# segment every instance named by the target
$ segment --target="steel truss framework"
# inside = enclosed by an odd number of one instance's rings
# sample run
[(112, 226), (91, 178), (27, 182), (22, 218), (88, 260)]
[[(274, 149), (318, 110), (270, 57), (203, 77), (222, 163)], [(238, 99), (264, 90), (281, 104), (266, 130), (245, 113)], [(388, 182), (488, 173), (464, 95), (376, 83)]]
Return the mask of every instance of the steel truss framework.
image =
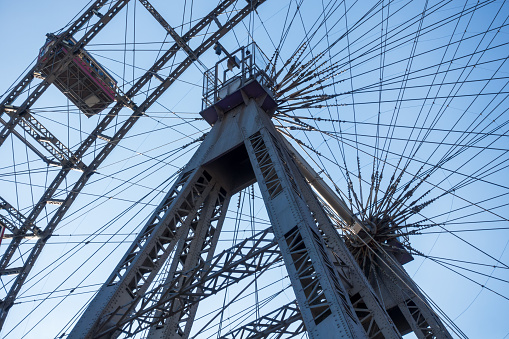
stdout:
[[(48, 164), (60, 165), (61, 169), (37, 203), (26, 217), (18, 218), (16, 226), (2, 219), (2, 226), (9, 230), (14, 230), (11, 242), (0, 260), (0, 274), (18, 274), (7, 295), (0, 303), (0, 329), (23, 284), (49, 238), (91, 176), (143, 114), (176, 80), (202, 54), (250, 13), (266, 0), (261, 0), (248, 3), (244, 8), (231, 17), (229, 21), (219, 26), (193, 51), (186, 43), (213, 22), (218, 22), (217, 17), (236, 2), (232, 0), (223, 1), (205, 17), (198, 22), (180, 38), (146, 0), (141, 2), (171, 34), (175, 42), (125, 94), (117, 97), (117, 103), (72, 154), (65, 145), (30, 114), (30, 108), (41, 96), (59, 74), (66, 71), (67, 66), (71, 61), (73, 53), (91, 41), (127, 4), (129, 0), (115, 1), (104, 14), (100, 12), (107, 0), (97, 0), (64, 32), (58, 38), (48, 54), (55, 53), (65, 39), (73, 36), (96, 17), (96, 21), (77, 42), (57, 65), (53, 65), (53, 74), (47, 75), (20, 106), (12, 106), (13, 102), (29, 87), (43, 65), (37, 64), (13, 88), (0, 104), (0, 121), (4, 126), (0, 134), (0, 146), (12, 132)], [(112, 122), (123, 107), (131, 108), (133, 113), (107, 142), (90, 163), (84, 164), (81, 159), (98, 138), (105, 138), (102, 133)], [(136, 95), (176, 54), (180, 49), (184, 49), (188, 55), (162, 82), (156, 89), (152, 90), (142, 103), (137, 104), (132, 100)], [(9, 267), (12, 258), (24, 238), (35, 236), (39, 238), (21, 267)], [(53, 196), (65, 180), (72, 169), (80, 170), (82, 174), (64, 199), (54, 199)], [(48, 203), (59, 205), (51, 220), (43, 227), (36, 227), (35, 221)], [(46, 156), (14, 129), (19, 125), (50, 154)]]
[[(261, 274), (271, 265), (282, 259), (288, 272), (297, 300), (232, 332), (225, 334), (224, 338), (265, 337), (269, 334), (296, 335), (306, 329), (310, 337), (396, 338), (413, 330), (419, 338), (450, 338), (448, 332), (398, 264), (390, 257), (380, 257), (381, 276), (391, 281), (381, 295), (376, 294), (333, 225), (270, 119), (269, 115), (261, 107), (268, 93), (252, 98), (243, 90), (247, 85), (236, 92), (242, 94), (244, 103), (230, 111), (218, 111), (220, 117), (151, 218), (71, 332), (70, 338), (102, 338), (123, 334), (131, 336), (148, 329), (148, 338), (185, 338), (189, 336), (199, 302), (229, 286), (254, 274)], [(225, 214), (229, 197), (254, 182), (258, 182), (272, 224), (271, 228), (212, 258)], [(171, 255), (172, 260), (165, 282), (149, 290), (157, 273)], [(386, 300), (385, 306), (380, 303), (380, 296)], [(266, 239), (272, 233), (275, 240)]]
[[(413, 331), (418, 338), (447, 338), (451, 337), (418, 288), (394, 257), (382, 251), (376, 252), (377, 286), (384, 288), (375, 292), (372, 281), (361, 270), (330, 220), (339, 215), (347, 224), (362, 228), (351, 212), (336, 199), (332, 190), (319, 181), (318, 177), (275, 128), (268, 113), (261, 108), (264, 97), (251, 97), (242, 91), (243, 103), (232, 111), (217, 110), (219, 119), (198, 150), (72, 331), (70, 338), (112, 337), (122, 334), (130, 336), (147, 330), (150, 338), (185, 338), (189, 336), (200, 301), (246, 278), (262, 274), (273, 265), (285, 263), (297, 300), (232, 331), (224, 334), (224, 338), (264, 338), (270, 334), (291, 337), (307, 331), (311, 337), (394, 338)], [(11, 133), (48, 164), (61, 166), (61, 170), (26, 217), (0, 196), (0, 207), (8, 212), (15, 222), (0, 215), (0, 225), (11, 233), (12, 240), (0, 263), (0, 274), (17, 274), (17, 278), (1, 305), (0, 322), (1, 326), (46, 242), (92, 175), (149, 107), (209, 48), (266, 0), (250, 1), (195, 49), (187, 43), (231, 6), (235, 0), (224, 1), (180, 37), (148, 1), (139, 0), (175, 42), (128, 91), (117, 98), (117, 103), (74, 152), (31, 115), (29, 110), (59, 74), (65, 71), (72, 57), (64, 58), (19, 107), (12, 104), (33, 80), (41, 65), (35, 65), (0, 104), (0, 121), (4, 126), (0, 134), (0, 146)], [(259, 186), (271, 221), (272, 227), (219, 254), (215, 252), (230, 199), (236, 192), (256, 182)], [(67, 37), (72, 36), (96, 16), (96, 21), (73, 49), (86, 46), (129, 1), (117, 1), (104, 13), (100, 13), (106, 0), (98, 0), (57, 39), (56, 47)], [(133, 110), (131, 115), (90, 162), (85, 164), (81, 158), (125, 106)], [(134, 103), (134, 97), (181, 49), (187, 56), (142, 103)], [(22, 240), (29, 237), (38, 239), (22, 267), (11, 267), (10, 262)], [(52, 198), (72, 170), (83, 172), (64, 200)], [(35, 225), (36, 221), (47, 203), (59, 204), (58, 210), (46, 225)], [(154, 286), (154, 280), (167, 260), (171, 263), (165, 282)], [(33, 139), (27, 140), (14, 129), (20, 126)], [(44, 149), (45, 154), (33, 145), (34, 140)], [(319, 192), (324, 201), (318, 199), (315, 191)]]

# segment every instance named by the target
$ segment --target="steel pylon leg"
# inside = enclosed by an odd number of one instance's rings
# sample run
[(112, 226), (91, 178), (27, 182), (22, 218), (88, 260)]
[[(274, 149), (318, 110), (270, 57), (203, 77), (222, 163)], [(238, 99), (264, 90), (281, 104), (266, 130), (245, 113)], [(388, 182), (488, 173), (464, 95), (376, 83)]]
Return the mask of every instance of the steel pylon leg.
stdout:
[(313, 192), (309, 184), (304, 180), (304, 176), (300, 173), (299, 168), (293, 160), (290, 151), (285, 148), (285, 153), (289, 166), (295, 174), (297, 184), (303, 193), (303, 197), (324, 239), (328, 249), (331, 253), (335, 266), (346, 285), (351, 287), (347, 289), (350, 300), (354, 308), (356, 314), (369, 338), (399, 338), (401, 336), (394, 323), (385, 310), (378, 297), (337, 231)]
[[(187, 236), (192, 223), (198, 214), (203, 211), (204, 206), (203, 202), (215, 185), (209, 173), (199, 168), (191, 172), (184, 173), (179, 178), (118, 265), (86, 310), (70, 334), (68, 338), (91, 338), (100, 336), (101, 330), (110, 326), (115, 326), (116, 322), (132, 312), (131, 305), (144, 294), (180, 239)], [(111, 315), (105, 317), (106, 313)]]
[(333, 260), (322, 237), (303, 196), (304, 192), (300, 188), (295, 179), (296, 174), (291, 170), (281, 142), (275, 136), (275, 130), (268, 116), (251, 99), (244, 114), (255, 115), (254, 124), (238, 124), (246, 137), (245, 143), (265, 204), (277, 240), (294, 290), (305, 325), (310, 337), (317, 338), (368, 338), (359, 320), (356, 316), (346, 290), (333, 264)]
[[(177, 290), (184, 284), (194, 284), (192, 283), (202, 276), (187, 276), (183, 274), (196, 266), (200, 265), (212, 258), (217, 244), (226, 213), (230, 197), (223, 188), (216, 186), (206, 199), (202, 211), (191, 224), (188, 235), (181, 238), (177, 247), (175, 253), (168, 275), (167, 281), (176, 280), (176, 283), (168, 284)], [(152, 326), (147, 337), (148, 338), (188, 338), (191, 328), (198, 306), (193, 297), (185, 295), (179, 298), (176, 298), (170, 306), (169, 312), (176, 312), (167, 319), (161, 316), (160, 311), (156, 316), (162, 319)], [(197, 293), (202, 292), (197, 286)], [(193, 305), (190, 307), (186, 307), (188, 303)], [(163, 288), (162, 293), (167, 291)]]
[(399, 316), (404, 318), (406, 322), (402, 322), (408, 327), (405, 332), (412, 331), (418, 338), (422, 339), (439, 338), (452, 339), (452, 337), (428, 302), (427, 298), (423, 295), (417, 286), (404, 270), (397, 260), (388, 253), (382, 253), (377, 261), (377, 269), (382, 291), (381, 292), (395, 314), (395, 317)]

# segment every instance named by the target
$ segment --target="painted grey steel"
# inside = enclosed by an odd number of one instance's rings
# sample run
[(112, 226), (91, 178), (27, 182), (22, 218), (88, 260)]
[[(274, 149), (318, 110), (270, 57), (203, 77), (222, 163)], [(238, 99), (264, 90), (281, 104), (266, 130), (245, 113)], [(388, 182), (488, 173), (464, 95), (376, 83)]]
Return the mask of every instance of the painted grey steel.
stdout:
[[(379, 270), (376, 285), (380, 290), (380, 297), (384, 300), (386, 309), (394, 311), (399, 310), (405, 319), (409, 327), (405, 332), (412, 332), (419, 338), (440, 338), (453, 339), (436, 313), (431, 307), (427, 299), (401, 265), (394, 257), (391, 253), (378, 250), (376, 264)], [(371, 283), (375, 286), (375, 281)]]
[[(132, 336), (143, 331), (180, 312), (186, 312), (208, 296), (215, 294), (242, 280), (255, 274), (259, 276), (275, 264), (281, 262), (281, 256), (273, 237), (270, 227), (250, 238), (244, 240), (235, 246), (218, 254), (210, 260), (199, 264), (189, 271), (185, 271), (178, 275), (173, 280), (157, 286), (146, 294), (138, 296), (125, 307), (129, 309), (125, 317), (121, 319), (114, 325), (109, 327), (100, 325), (96, 337), (111, 334), (118, 329), (122, 329), (122, 333), (128, 336)], [(198, 277), (197, 281), (193, 279), (188, 280), (177, 289), (176, 285), (181, 276), (188, 276)], [(193, 302), (175, 308), (176, 301), (184, 297)], [(203, 291), (199, 294), (195, 293), (198, 289)], [(114, 312), (104, 315), (110, 317)], [(228, 275), (228, 279), (223, 278)]]
[[(408, 275), (400, 263), (389, 253), (379, 248), (375, 248), (378, 259), (377, 264), (379, 271), (378, 282), (372, 282), (379, 291), (380, 295), (373, 298), (374, 292), (367, 283), (366, 277), (357, 273), (361, 270), (351, 270), (356, 273), (350, 277), (364, 283), (357, 283), (355, 289), (349, 293), (352, 297), (357, 292), (361, 298), (355, 298), (355, 304), (361, 302), (367, 306), (365, 311), (367, 317), (375, 309), (385, 308), (390, 309), (399, 308), (414, 333), (420, 338), (452, 338), (417, 286)], [(349, 225), (356, 235), (364, 227), (355, 215), (350, 211), (346, 205), (325, 183), (313, 169), (288, 142), (285, 143), (292, 157), (307, 181), (323, 199), (328, 206)], [(344, 245), (337, 232), (330, 224), (319, 205), (311, 198), (308, 202), (319, 216), (322, 224), (319, 228), (326, 234), (328, 244), (336, 254), (342, 253), (342, 266), (353, 267), (357, 266), (354, 260), (350, 260), (351, 255), (344, 253)], [(381, 318), (376, 324), (394, 327)], [(381, 312), (374, 312), (372, 316), (381, 316)], [(380, 299), (384, 301), (384, 305), (380, 305)], [(345, 263), (345, 259), (350, 261)], [(387, 337), (386, 332), (383, 337)]]
[[(258, 111), (251, 106), (245, 106), (256, 112), (250, 114), (243, 111), (244, 107), (235, 112), (231, 112), (217, 125), (213, 129), (207, 137), (197, 153), (190, 162), (191, 166), (199, 166), (199, 160), (204, 158), (203, 163), (207, 163), (207, 159), (213, 159), (224, 153), (232, 152), (232, 149), (238, 149), (238, 143), (242, 144), (242, 136), (238, 132), (251, 126), (257, 126), (253, 121), (248, 120), (241, 126), (236, 125), (232, 120), (231, 116), (256, 115), (260, 119), (267, 114)], [(363, 298), (356, 298), (357, 303), (363, 302), (370, 306), (370, 317), (363, 316), (363, 322), (365, 322), (367, 331), (371, 331), (372, 337), (376, 337), (376, 334), (383, 333), (386, 338), (396, 338), (400, 336), (395, 328), (391, 323), (389, 318), (381, 307), (374, 293), (361, 272), (357, 268), (355, 278), (350, 281), (355, 280), (357, 289), (354, 294), (362, 294)], [(151, 329), (149, 337), (159, 338), (170, 337), (185, 337), (189, 334), (188, 330), (184, 330), (179, 327), (180, 321), (174, 316), (166, 322), (161, 321)], [(240, 180), (227, 186), (236, 188), (243, 187), (252, 180), (252, 177), (245, 175), (246, 184)], [(233, 174), (230, 172), (217, 171), (211, 175), (221, 178), (224, 181)], [(349, 264), (353, 265), (354, 261), (343, 243), (341, 241), (343, 257), (348, 256)], [(222, 160), (215, 160), (215, 164), (209, 166), (225, 169), (225, 167), (218, 164)], [(329, 222), (329, 229), (338, 237), (337, 233)], [(275, 135), (275, 129), (270, 123), (268, 126)], [(186, 319), (187, 323), (192, 322), (192, 318), (186, 317), (180, 319)], [(268, 182), (265, 178), (262, 181), (259, 177), (258, 182)], [(347, 296), (343, 291), (343, 298), (346, 302)], [(283, 204), (287, 203), (286, 197), (283, 197)], [(324, 246), (323, 252), (329, 252)], [(187, 258), (188, 254), (184, 252), (183, 256)], [(329, 310), (324, 306), (324, 313)], [(242, 160), (241, 158), (236, 158), (236, 162)], [(224, 138), (223, 135), (228, 135), (228, 138)], [(351, 313), (356, 312), (352, 308)], [(289, 319), (285, 322), (291, 323)], [(280, 219), (287, 219), (286, 216)], [(220, 145), (218, 150), (216, 145)], [(286, 258), (290, 262), (293, 260)], [(373, 326), (374, 321), (377, 325)], [(272, 177), (272, 181), (276, 180)], [(312, 244), (316, 244), (313, 240)], [(301, 182), (300, 185), (305, 184)], [(303, 209), (301, 205), (299, 208)], [(317, 202), (315, 208), (317, 208)]]
[(252, 100), (246, 107), (243, 113), (234, 116), (239, 118), (237, 124), (242, 133), (255, 174), (266, 205), (267, 211), (287, 269), (309, 336), (313, 338), (368, 338), (355, 314), (353, 308), (347, 297), (347, 292), (333, 264), (329, 253), (303, 197), (303, 193), (295, 180), (297, 173), (293, 172), (284, 153), (285, 149), (281, 147), (270, 119)]
[(355, 228), (359, 228), (361, 223), (352, 211), (348, 207), (344, 201), (332, 190), (312, 167), (305, 160), (293, 146), (285, 139), (284, 141), (287, 148), (292, 157), (298, 166), (300, 171), (308, 182), (329, 206), (342, 220), (344, 222), (351, 227)]
[(233, 330), (220, 337), (222, 339), (251, 338), (255, 339), (262, 338), (267, 338), (269, 334), (283, 336), (286, 338), (291, 338), (303, 333), (305, 330), (299, 308), (296, 302), (294, 301), (279, 308), (251, 322)]
[[(230, 196), (257, 181), (272, 225), (275, 240), (270, 247), (255, 247), (259, 256), (266, 252), (273, 256), (272, 246), (277, 243), (297, 298), (300, 313), (283, 320), (278, 311), (262, 319), (271, 324), (264, 333), (283, 331), (297, 321), (303, 321), (310, 338), (398, 338), (410, 328), (419, 337), (450, 338), (444, 326), (400, 266), (387, 261), (388, 271), (381, 272), (393, 280), (392, 287), (374, 290), (373, 283), (365, 276), (307, 181), (315, 184), (316, 191), (327, 200), (338, 215), (349, 217), (345, 222), (352, 226), (359, 223), (353, 214), (314, 173), (302, 158), (297, 157), (274, 126), (269, 113), (262, 108), (271, 91), (267, 87), (258, 96), (250, 97), (248, 86), (261, 86), (256, 80), (258, 76), (249, 70), (250, 76), (241, 75), (242, 81), (228, 80), (226, 92), (241, 94), (242, 102), (236, 102), (233, 109), (225, 110), (218, 103), (212, 103), (218, 118), (210, 118), (214, 110), (207, 113), (214, 125), (168, 194), (72, 331), (70, 338), (113, 337), (121, 333), (132, 335), (150, 327), (148, 338), (187, 338), (200, 300), (220, 290), (216, 284), (212, 291), (208, 289), (208, 282), (220, 283), (220, 271), (235, 276), (237, 263), (221, 266), (211, 259)], [(147, 289), (173, 250), (174, 254), (166, 281), (151, 291)], [(394, 318), (394, 308), (398, 309), (404, 320)], [(248, 276), (244, 269), (234, 282)], [(220, 286), (230, 285), (233, 281), (222, 279)], [(215, 100), (227, 100), (228, 97), (214, 95)], [(254, 269), (254, 273), (269, 266), (262, 265)], [(212, 226), (212, 220), (219, 221), (217, 227)], [(208, 247), (206, 251), (200, 252), (205, 243)]]
[[(296, 175), (295, 179), (303, 192), (303, 197), (309, 209), (316, 221), (319, 230), (323, 233), (327, 246), (331, 251), (335, 262), (335, 266), (343, 278), (351, 288), (348, 289), (348, 294), (355, 310), (361, 304), (366, 306), (364, 310), (360, 310), (356, 313), (369, 337), (375, 338), (382, 334), (384, 338), (397, 338), (401, 336), (396, 327), (386, 312), (378, 297), (361, 270), (342, 239), (308, 185), (306, 184), (303, 176)], [(289, 160), (290, 167), (294, 166), (294, 171), (298, 171), (296, 164)]]
[[(242, 106), (224, 115), (207, 136), (168, 195), (131, 248), (124, 257), (71, 333), (71, 337), (108, 337), (108, 334), (120, 333), (124, 319), (136, 323), (151, 314), (153, 307), (137, 312), (135, 317), (129, 317), (136, 304), (136, 297), (144, 293), (168, 255), (189, 232), (189, 225), (167, 221), (182, 220), (182, 216), (175, 217), (176, 212), (182, 210), (180, 200), (189, 195), (189, 190), (199, 178), (205, 178), (210, 191), (199, 190), (203, 196), (220, 189), (232, 194), (252, 183), (255, 179), (260, 186), (269, 214), (275, 235), (294, 288), (308, 333), (313, 337), (331, 337), (368, 338), (358, 318), (340, 276), (333, 263), (334, 259), (321, 236), (303, 197), (304, 193), (294, 181), (295, 168), (290, 169), (287, 158), (281, 153), (288, 151), (279, 149), (274, 135), (276, 131), (267, 114), (258, 107), (256, 98), (252, 98)], [(180, 293), (176, 294), (168, 287), (161, 287), (160, 294), (151, 293), (158, 296), (156, 317), (148, 337), (159, 338), (167, 337), (178, 338), (188, 337), (193, 316), (178, 310), (197, 302)], [(190, 252), (182, 252), (178, 246), (168, 279), (175, 278), (176, 262), (185, 269), (197, 263), (188, 257)], [(187, 214), (199, 215), (198, 208), (200, 199), (187, 203)], [(169, 246), (161, 247), (159, 257), (149, 257), (155, 244), (162, 243), (162, 235)], [(178, 291), (180, 278), (176, 278), (170, 287)], [(136, 274), (143, 264), (145, 275)], [(171, 225), (171, 239), (165, 231)], [(228, 168), (233, 163), (241, 168)], [(171, 301), (163, 296), (173, 295)], [(195, 288), (204, 289), (199, 283)], [(204, 229), (194, 232), (206, 233)], [(199, 275), (195, 280), (205, 279)], [(196, 225), (207, 225), (199, 221)], [(180, 242), (182, 249), (186, 242)], [(163, 319), (166, 313), (168, 320)]]
[[(148, 328), (150, 338), (188, 338), (200, 300), (246, 277), (264, 271), (282, 257), (293, 285), (299, 309), (289, 305), (247, 325), (242, 330), (257, 329), (264, 321), (269, 324), (264, 331), (253, 335), (260, 337), (273, 333), (284, 333), (293, 323), (300, 332), (304, 327), (293, 322), (303, 321), (310, 336), (314, 338), (396, 338), (401, 335), (389, 312), (397, 309), (413, 332), (420, 338), (450, 338), (449, 334), (418, 288), (395, 259), (383, 251), (377, 251), (381, 285), (380, 292), (374, 293), (374, 283), (364, 276), (315, 195), (305, 178), (344, 222), (358, 229), (363, 227), (347, 207), (274, 128), (269, 113), (260, 107), (271, 91), (260, 97), (251, 97), (239, 89), (245, 102), (230, 111), (215, 107), (219, 119), (173, 187), (70, 334), (72, 338), (113, 337), (121, 333), (132, 335)], [(65, 70), (66, 60), (55, 73), (46, 78), (20, 107), (10, 106), (33, 79), (37, 66), (25, 76), (0, 105), (0, 116), (6, 111), (10, 117), (0, 134), (0, 145), (19, 124), (60, 163), (62, 169), (28, 216), (21, 219), (19, 228), (2, 217), (0, 223), (16, 234), (0, 262), (0, 274), (19, 274), (6, 298), (1, 303), (0, 326), (46, 242), (89, 178), (135, 123), (165, 90), (205, 51), (265, 0), (251, 1), (193, 51), (186, 42), (211, 22), (235, 1), (224, 1), (180, 38), (147, 0), (141, 2), (174, 39), (175, 43), (118, 102), (77, 150), (73, 153), (30, 115), (29, 108), (43, 93), (57, 73)], [(213, 256), (231, 194), (258, 181), (273, 227), (253, 240), (250, 248), (247, 240), (216, 257)], [(116, 1), (104, 15), (98, 12), (106, 1), (96, 1), (57, 41), (71, 35), (96, 15), (101, 19), (74, 47), (86, 45), (129, 1)], [(131, 100), (147, 82), (181, 48), (189, 55), (139, 106)], [(8, 267), (9, 262), (21, 239), (30, 236), (40, 237), (23, 267)], [(72, 167), (84, 171), (67, 198), (57, 200), (52, 197)], [(113, 137), (105, 137), (101, 134), (125, 105), (134, 111)], [(60, 207), (43, 231), (32, 225), (47, 202), (58, 202)], [(80, 159), (97, 138), (107, 139), (107, 144), (87, 167)], [(147, 290), (163, 265), (170, 257), (172, 261), (166, 281), (151, 291)], [(228, 173), (226, 163), (233, 160), (242, 160), (242, 166)], [(220, 275), (226, 272), (234, 278), (225, 282)], [(273, 231), (275, 240), (266, 239)], [(239, 84), (246, 85), (244, 76)], [(28, 148), (35, 148), (25, 140)], [(48, 158), (38, 153), (43, 160)]]
[[(162, 55), (148, 71), (133, 86), (124, 97), (118, 98), (118, 102), (104, 118), (89, 136), (85, 139), (74, 153), (73, 159), (80, 159), (99, 136), (115, 118), (121, 109), (126, 106), (131, 108), (134, 112), (122, 125), (111, 139), (88, 165), (67, 195), (43, 231), (42, 237), (35, 243), (22, 268), (6, 296), (0, 304), (0, 329), (23, 284), (45, 245), (47, 240), (90, 178), (100, 165), (144, 113), (178, 78), (195, 60), (250, 13), (266, 0), (258, 0), (255, 5), (249, 4), (235, 14), (219, 29), (211, 34), (194, 50), (192, 54), (182, 61), (162, 83), (148, 95), (144, 102), (138, 106), (131, 100), (153, 76), (159, 70), (179, 51), (180, 47), (177, 42)], [(67, 161), (29, 214), (26, 223), (20, 229), (20, 236), (12, 239), (0, 262), (0, 270), (8, 269), (9, 264), (16, 250), (34, 222), (46, 205), (63, 182), (74, 165), (72, 161)], [(0, 136), (0, 144), (14, 129), (30, 106), (39, 98), (50, 83), (52, 77), (47, 77), (34, 91), (31, 95), (14, 113)], [(83, 38), (78, 41), (75, 47), (83, 45), (89, 41), (127, 4), (128, 0), (116, 1), (93, 27), (89, 29)], [(233, 4), (235, 0), (226, 0), (221, 3), (182, 36), (182, 41), (187, 41), (204, 29), (221, 13)], [(68, 35), (72, 35), (78, 28), (82, 26), (100, 10), (105, 1), (99, 0), (90, 6), (85, 12), (57, 41), (56, 45)], [(30, 83), (33, 79), (33, 72), (37, 70), (36, 66), (9, 94), (0, 106), (0, 114), (4, 112), (6, 105), (10, 105)]]
[[(161, 291), (163, 294), (168, 292), (170, 286), (179, 290), (182, 286), (195, 283), (203, 273), (190, 276), (182, 274), (212, 259), (219, 237), (226, 214), (230, 197), (226, 191), (218, 185), (207, 197), (203, 211), (197, 219), (192, 224), (187, 235), (181, 237), (175, 251), (172, 263), (170, 267), (166, 281), (167, 287)], [(168, 318), (162, 317), (165, 312), (158, 311), (154, 318), (161, 318), (149, 331), (147, 338), (167, 338), (173, 333), (176, 338), (188, 337), (196, 314), (198, 303), (194, 302), (196, 297), (183, 295), (174, 300), (171, 309), (175, 313)], [(203, 293), (203, 289), (198, 287), (195, 293)]]
[[(68, 338), (93, 338), (103, 327), (107, 328), (115, 324), (128, 314), (128, 305), (138, 296), (144, 294), (162, 266), (179, 240), (187, 235), (191, 224), (198, 214), (202, 213), (201, 206), (215, 184), (209, 174), (203, 171), (197, 170), (191, 173), (182, 174), (146, 225), (137, 238), (96, 296), (71, 332)], [(106, 313), (111, 316), (105, 317)]]

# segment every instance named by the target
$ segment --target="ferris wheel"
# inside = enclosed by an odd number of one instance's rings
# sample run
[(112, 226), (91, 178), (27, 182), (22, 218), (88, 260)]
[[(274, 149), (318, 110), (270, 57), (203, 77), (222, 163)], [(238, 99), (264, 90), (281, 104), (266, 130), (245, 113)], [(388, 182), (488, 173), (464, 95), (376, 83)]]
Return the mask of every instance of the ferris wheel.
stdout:
[(0, 17), (6, 26), (23, 27), (3, 35), (4, 54), (0, 58), (3, 75), (0, 87), (0, 283), (0, 332), (4, 338), (103, 338), (116, 337), (157, 338), (457, 338), (507, 338), (509, 305), (508, 122), (508, 81), (509, 5), (499, 1), (438, 1), (235, 0), (213, 1), (189, 0), (169, 4), (161, 0), (98, 0), (34, 5), (28, 13), (23, 4), (0, 5)]

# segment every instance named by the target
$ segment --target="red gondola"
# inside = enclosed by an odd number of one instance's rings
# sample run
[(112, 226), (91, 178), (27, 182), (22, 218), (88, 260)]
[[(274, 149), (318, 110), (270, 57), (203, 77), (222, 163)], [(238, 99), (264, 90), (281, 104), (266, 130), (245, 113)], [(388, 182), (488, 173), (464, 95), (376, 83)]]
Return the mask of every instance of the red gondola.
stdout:
[[(59, 71), (52, 83), (70, 100), (88, 117), (90, 117), (100, 112), (110, 105), (115, 100), (117, 91), (117, 83), (109, 73), (83, 48), (79, 48), (74, 54), (72, 60), (63, 71)], [(77, 42), (72, 38), (64, 39), (60, 48), (53, 54), (48, 53), (59, 37), (54, 35), (48, 35), (46, 42), (41, 48), (39, 52), (38, 61), (41, 66), (40, 69), (41, 76), (48, 78), (52, 74), (59, 68), (59, 64)]]

